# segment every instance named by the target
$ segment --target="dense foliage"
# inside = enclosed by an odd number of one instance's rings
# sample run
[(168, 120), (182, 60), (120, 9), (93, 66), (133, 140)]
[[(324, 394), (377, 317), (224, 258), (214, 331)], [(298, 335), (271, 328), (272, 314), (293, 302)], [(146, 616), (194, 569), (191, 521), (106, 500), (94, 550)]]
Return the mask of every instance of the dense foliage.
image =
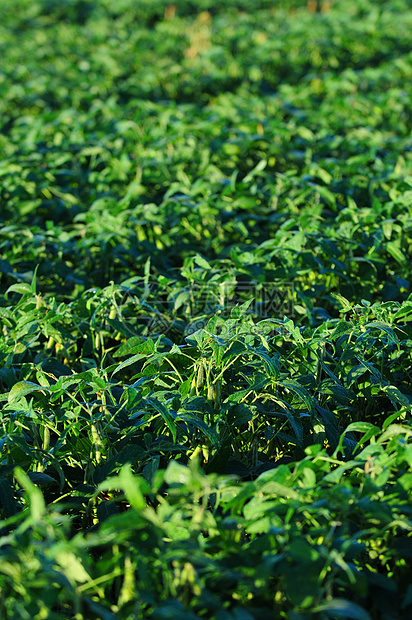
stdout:
[(208, 0), (3, 0), (0, 6), (0, 270), (0, 404), (0, 617), (6, 619), (214, 619), (218, 620), (309, 619), (406, 620), (412, 616), (411, 560), (412, 556), (412, 366), (412, 10), (407, 0), (352, 1)]

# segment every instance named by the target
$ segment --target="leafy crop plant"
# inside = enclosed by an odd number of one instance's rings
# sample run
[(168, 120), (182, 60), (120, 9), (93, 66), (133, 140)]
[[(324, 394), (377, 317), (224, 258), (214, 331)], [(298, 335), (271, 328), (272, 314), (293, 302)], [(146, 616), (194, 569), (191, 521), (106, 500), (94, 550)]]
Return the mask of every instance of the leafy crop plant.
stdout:
[(261, 0), (140, 0), (4, 0), (0, 5), (0, 450), (0, 620), (64, 620), (207, 619), (216, 620), (408, 620), (412, 617), (411, 556), (412, 262), (412, 143), (411, 139), (412, 11), (407, 0), (335, 0), (328, 2)]

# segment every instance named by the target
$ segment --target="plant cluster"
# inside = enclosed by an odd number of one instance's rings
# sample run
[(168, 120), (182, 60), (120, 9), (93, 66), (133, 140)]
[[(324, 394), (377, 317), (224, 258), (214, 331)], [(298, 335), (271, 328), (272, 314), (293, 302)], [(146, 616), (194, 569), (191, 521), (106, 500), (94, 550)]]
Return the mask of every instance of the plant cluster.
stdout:
[(0, 331), (0, 618), (47, 620), (212, 618), (218, 620), (307, 619), (408, 620), (412, 614), (411, 557), (412, 266), (412, 142), (411, 137), (412, 12), (406, 0), (267, 1), (166, 0), (3, 0), (0, 7), (0, 151)]

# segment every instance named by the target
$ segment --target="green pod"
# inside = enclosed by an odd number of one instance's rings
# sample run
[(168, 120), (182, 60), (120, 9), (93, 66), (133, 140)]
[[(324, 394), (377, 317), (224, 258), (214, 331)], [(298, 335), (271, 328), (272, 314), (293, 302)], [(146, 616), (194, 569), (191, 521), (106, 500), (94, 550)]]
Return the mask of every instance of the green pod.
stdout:
[(196, 380), (196, 389), (198, 389), (202, 388), (205, 383), (206, 379), (206, 375), (205, 362), (202, 360), (198, 368)]
[(53, 336), (50, 336), (47, 343), (46, 348), (49, 349), (54, 348), (54, 347), (56, 343), (55, 338), (54, 340)]
[(100, 338), (100, 334), (96, 332), (94, 341), (95, 339), (94, 345), (96, 350), (98, 350), (100, 347), (101, 340)]
[(93, 445), (94, 445), (96, 462), (100, 465), (101, 457), (101, 448), (103, 444), (102, 443), (99, 433), (95, 424), (91, 424), (91, 430)]
[(209, 402), (214, 406), (212, 407), (218, 408), (220, 407), (221, 397), (221, 383), (219, 379), (218, 381), (209, 383), (208, 390), (208, 397), (207, 395)]
[(46, 451), (48, 450), (50, 442), (50, 430), (48, 426), (46, 425), (44, 426), (43, 445), (43, 450)]

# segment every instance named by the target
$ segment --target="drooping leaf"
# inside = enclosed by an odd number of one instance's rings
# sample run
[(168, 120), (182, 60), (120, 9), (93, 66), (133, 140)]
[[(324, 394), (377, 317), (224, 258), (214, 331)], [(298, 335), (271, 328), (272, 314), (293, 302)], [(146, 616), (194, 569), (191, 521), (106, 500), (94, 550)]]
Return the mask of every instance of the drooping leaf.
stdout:
[(8, 402), (12, 403), (29, 394), (36, 392), (47, 393), (48, 389), (47, 387), (39, 385), (30, 381), (19, 381), (13, 386), (8, 394)]

